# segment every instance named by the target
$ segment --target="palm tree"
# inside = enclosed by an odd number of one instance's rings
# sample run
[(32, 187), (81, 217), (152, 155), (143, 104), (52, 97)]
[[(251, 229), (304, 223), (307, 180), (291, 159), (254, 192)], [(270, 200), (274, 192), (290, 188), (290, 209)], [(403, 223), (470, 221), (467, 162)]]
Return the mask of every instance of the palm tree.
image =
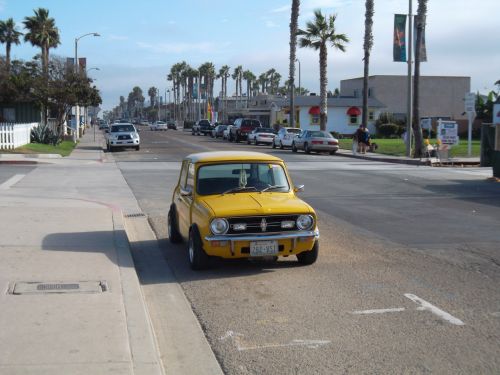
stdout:
[(246, 86), (247, 101), (249, 97), (250, 99), (251, 93), (252, 83), (256, 78), (256, 76), (249, 70), (247, 70), (242, 73), (242, 77), (246, 82), (247, 88)]
[(364, 67), (363, 90), (363, 97), (362, 120), (362, 124), (366, 126), (368, 125), (368, 90), (369, 64), (371, 49), (373, 45), (373, 37), (372, 30), (373, 24), (374, 4), (374, 0), (366, 0), (365, 5), (365, 26), (364, 43), (363, 47), (364, 51)]
[(150, 87), (148, 90), (148, 95), (150, 98), (150, 104), (152, 108), (154, 106), (156, 101), (156, 97), (158, 93), (158, 91), (156, 87)]
[(11, 45), (14, 44), (19, 45), (20, 43), (19, 37), (23, 34), (18, 31), (14, 22), (12, 18), (10, 18), (5, 21), (0, 21), (0, 43), (6, 43), (6, 68), (8, 73), (10, 70), (10, 61)]
[(269, 83), (270, 88), (269, 93), (272, 94), (273, 94), (273, 88), (272, 84), (274, 80), (274, 76), (276, 72), (276, 71), (273, 67), (266, 72), (266, 79), (267, 77), (266, 86), (266, 93), (267, 91), (267, 84)]
[(295, 85), (294, 81), (295, 73), (296, 47), (297, 42), (298, 20), (300, 4), (300, 0), (292, 0), (291, 14), (290, 29), (290, 44), (289, 67), (289, 79), (290, 101), (290, 126), (295, 128), (295, 114), (294, 105)]
[(415, 147), (414, 158), (420, 158), (423, 154), (423, 136), (420, 121), (419, 94), (420, 72), (420, 65), (422, 58), (421, 52), (422, 52), (423, 37), (425, 28), (427, 8), (427, 0), (418, 0), (418, 5), (416, 21), (416, 35), (415, 54), (414, 77), (413, 109), (413, 120), (412, 124), (414, 136)]
[(326, 130), (327, 116), (327, 42), (334, 48), (344, 52), (346, 48), (344, 43), (348, 43), (350, 39), (344, 34), (337, 34), (335, 28), (336, 15), (330, 15), (325, 17), (320, 10), (314, 10), (314, 20), (306, 23), (306, 30), (299, 29), (297, 35), (302, 36), (299, 41), (301, 48), (309, 47), (319, 51), (320, 73), (320, 130)]
[(260, 83), (261, 92), (264, 93), (266, 92), (267, 84), (267, 75), (266, 73), (262, 73), (259, 77), (258, 79)]
[(243, 69), (241, 65), (240, 65), (236, 67), (233, 72), (232, 77), (235, 81), (236, 85), (236, 95), (238, 98), (238, 94), (239, 92), (239, 97), (241, 97), (242, 91), (242, 83), (241, 85), (242, 79), (242, 75)]
[(277, 73), (274, 73), (270, 83), (271, 85), (271, 92), (272, 94), (276, 94), (278, 92), (279, 84), (280, 86), (280, 81), (282, 77), (280, 73), (276, 72)]
[(42, 51), (42, 69), (46, 78), (48, 75), (49, 49), (56, 48), (60, 43), (60, 37), (58, 28), (55, 25), (55, 21), (53, 18), (49, 18), (49, 11), (43, 8), (39, 8), (34, 11), (35, 15), (31, 17), (25, 17), (23, 22), (25, 27), (28, 31), (24, 36), (24, 40), (31, 43), (34, 46), (40, 47)]
[(230, 67), (226, 65), (225, 65), (220, 68), (218, 77), (220, 77), (222, 81), (221, 87), (222, 89), (222, 98), (223, 102), (222, 107), (222, 115), (221, 115), (223, 122), (226, 118), (224, 117), (227, 116), (226, 109), (227, 86), (227, 80), (230, 75), (229, 70), (230, 72)]

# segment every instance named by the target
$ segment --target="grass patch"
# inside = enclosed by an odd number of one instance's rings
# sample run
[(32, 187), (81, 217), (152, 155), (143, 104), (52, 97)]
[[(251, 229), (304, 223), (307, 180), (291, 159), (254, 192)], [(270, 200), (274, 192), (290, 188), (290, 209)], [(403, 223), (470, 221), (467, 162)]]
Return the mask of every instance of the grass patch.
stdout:
[(1, 152), (10, 153), (33, 154), (59, 154), (62, 156), (69, 156), (77, 144), (71, 141), (64, 141), (56, 146), (43, 144), (32, 143), (12, 150), (4, 150)]
[[(370, 141), (377, 143), (378, 147), (376, 153), (397, 156), (406, 156), (406, 150), (405, 145), (402, 139), (373, 139)], [(459, 145), (451, 147), (450, 157), (467, 157), (467, 140), (462, 140)], [(480, 157), (480, 140), (472, 140), (472, 157)], [(340, 148), (348, 150), (352, 150), (352, 139), (339, 139)], [(434, 145), (436, 143), (436, 139), (432, 139), (430, 143)]]

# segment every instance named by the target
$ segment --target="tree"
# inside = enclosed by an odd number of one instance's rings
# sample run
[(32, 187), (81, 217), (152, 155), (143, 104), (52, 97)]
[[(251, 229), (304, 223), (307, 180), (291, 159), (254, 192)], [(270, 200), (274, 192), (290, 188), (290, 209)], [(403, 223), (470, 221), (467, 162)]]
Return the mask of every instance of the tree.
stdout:
[(416, 33), (415, 54), (414, 77), (413, 90), (414, 88), (413, 101), (413, 112), (412, 116), (413, 118), (412, 125), (414, 136), (415, 147), (414, 156), (416, 158), (421, 158), (424, 152), (422, 147), (424, 147), (422, 130), (420, 122), (420, 102), (419, 98), (420, 88), (420, 65), (422, 56), (421, 56), (424, 32), (425, 28), (427, 8), (427, 0), (418, 0), (418, 6), (416, 20)]
[(296, 35), (301, 36), (299, 43), (302, 48), (308, 47), (319, 51), (320, 75), (320, 130), (326, 130), (327, 116), (327, 44), (329, 43), (336, 49), (345, 52), (345, 43), (349, 42), (348, 37), (344, 34), (337, 34), (335, 28), (336, 15), (326, 16), (322, 14), (320, 10), (314, 10), (314, 20), (306, 23), (306, 30), (299, 29)]
[(8, 73), (10, 71), (11, 59), (10, 60), (11, 48), (12, 44), (19, 45), (20, 43), (19, 37), (23, 34), (17, 30), (16, 26), (12, 18), (10, 18), (5, 21), (0, 21), (0, 43), (6, 44), (6, 69)]
[(294, 104), (295, 88), (295, 80), (294, 82), (295, 72), (296, 48), (297, 42), (298, 20), (300, 4), (300, 0), (292, 0), (291, 14), (290, 29), (290, 43), (289, 66), (289, 85), (288, 85), (290, 92), (290, 126), (295, 128), (295, 108)]
[(153, 108), (156, 102), (156, 98), (158, 94), (158, 89), (155, 87), (150, 87), (148, 90), (148, 95), (150, 99), (150, 106)]
[(264, 93), (266, 92), (267, 87), (267, 83), (268, 79), (267, 78), (267, 74), (265, 73), (261, 73), (263, 74), (260, 74), (258, 79), (260, 83), (261, 92)]
[(362, 124), (367, 127), (368, 123), (368, 96), (369, 90), (368, 86), (369, 68), (370, 55), (373, 44), (373, 35), (372, 30), (373, 24), (374, 4), (374, 0), (366, 0), (365, 5), (365, 29), (363, 49), (364, 49), (364, 68), (363, 89), (363, 93)]
[(222, 121), (227, 120), (226, 117), (227, 117), (226, 108), (227, 86), (227, 80), (230, 75), (230, 67), (226, 65), (223, 65), (219, 71), (218, 77), (221, 78), (222, 82), (221, 86), (222, 90), (222, 98), (223, 102), (222, 107)]
[(251, 95), (252, 83), (256, 78), (256, 76), (249, 70), (247, 70), (242, 73), (242, 76), (245, 81), (247, 86), (246, 89), (247, 99), (250, 98)]
[(266, 79), (267, 77), (266, 84), (266, 93), (267, 91), (267, 84), (269, 83), (270, 88), (269, 92), (270, 94), (274, 94), (273, 89), (274, 76), (276, 73), (276, 71), (273, 67), (266, 72)]
[(28, 31), (24, 36), (25, 41), (30, 43), (34, 46), (41, 47), (42, 65), (42, 70), (45, 76), (48, 76), (49, 52), (50, 48), (56, 48), (60, 43), (60, 37), (58, 28), (55, 25), (55, 21), (53, 18), (49, 18), (49, 11), (43, 8), (39, 8), (34, 11), (35, 15), (31, 17), (25, 17), (24, 26)]
[(242, 90), (242, 77), (243, 69), (241, 65), (238, 65), (234, 70), (232, 77), (235, 81), (236, 85), (236, 95), (237, 97), (239, 92), (240, 101), (241, 100)]

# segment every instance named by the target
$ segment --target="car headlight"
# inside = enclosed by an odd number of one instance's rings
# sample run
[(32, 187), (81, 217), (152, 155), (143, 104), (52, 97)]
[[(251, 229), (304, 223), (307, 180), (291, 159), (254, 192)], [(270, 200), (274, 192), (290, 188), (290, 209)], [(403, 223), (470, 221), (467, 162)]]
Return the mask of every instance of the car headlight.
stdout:
[(212, 233), (217, 235), (224, 234), (228, 231), (229, 227), (229, 225), (226, 219), (220, 218), (215, 218), (217, 219), (213, 219), (210, 225), (210, 226)]
[(297, 218), (296, 222), (298, 229), (303, 230), (307, 230), (311, 229), (314, 223), (314, 220), (312, 216), (310, 215), (301, 215)]

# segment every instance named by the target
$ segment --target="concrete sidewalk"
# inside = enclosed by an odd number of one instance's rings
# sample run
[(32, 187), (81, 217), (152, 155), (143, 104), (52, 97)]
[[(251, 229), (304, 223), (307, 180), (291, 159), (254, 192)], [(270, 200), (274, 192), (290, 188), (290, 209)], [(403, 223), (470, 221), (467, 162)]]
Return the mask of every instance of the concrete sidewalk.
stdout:
[(122, 214), (140, 213), (136, 200), (116, 164), (103, 153), (103, 139), (100, 132), (95, 143), (92, 134), (85, 135), (70, 157), (64, 158), (38, 156), (22, 157), (10, 155), (2, 160), (46, 161), (25, 175), (16, 175), (16, 183), (0, 191), (0, 288), (0, 374), (7, 374), (163, 374), (164, 372), (152, 326), (131, 256)]

